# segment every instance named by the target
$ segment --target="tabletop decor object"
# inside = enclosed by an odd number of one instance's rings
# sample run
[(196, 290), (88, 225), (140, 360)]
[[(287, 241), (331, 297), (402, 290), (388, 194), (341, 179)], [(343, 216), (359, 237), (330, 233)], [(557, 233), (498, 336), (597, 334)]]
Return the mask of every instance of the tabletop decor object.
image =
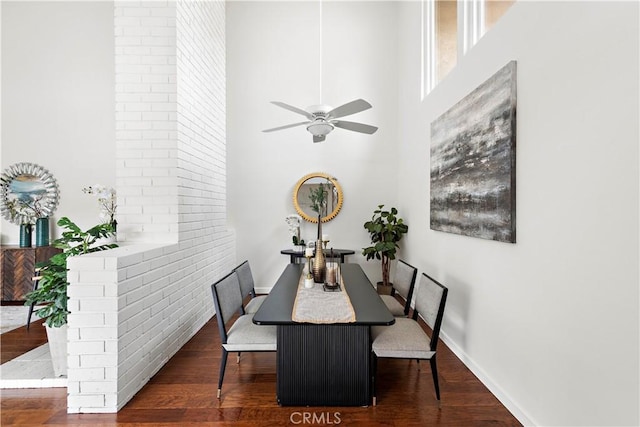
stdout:
[[(335, 262), (336, 266), (331, 266), (327, 267), (327, 277), (325, 282), (323, 285), (323, 290), (326, 292), (339, 292), (342, 290), (341, 285), (342, 279), (341, 281), (341, 276), (340, 269)], [(328, 264), (334, 264), (333, 262)]]
[(325, 283), (326, 266), (326, 262), (323, 251), (321, 242), (319, 239), (316, 244), (315, 256), (313, 263), (313, 278), (316, 283)]
[[(340, 276), (341, 278), (340, 269), (340, 263), (335, 261), (331, 262), (327, 262), (325, 279), (326, 279), (323, 287), (325, 291), (331, 291), (340, 290)], [(333, 248), (330, 249), (329, 255), (329, 259), (335, 260), (334, 255)], [(325, 248), (328, 241), (328, 238), (325, 242)]]
[(382, 287), (390, 287), (390, 261), (395, 259), (396, 250), (399, 246), (398, 243), (408, 231), (408, 227), (398, 215), (397, 209), (393, 207), (389, 210), (383, 210), (384, 205), (379, 205), (377, 209), (375, 210), (371, 220), (364, 223), (364, 228), (369, 232), (371, 240), (372, 246), (364, 248), (362, 254), (369, 260), (375, 258), (381, 261), (382, 275)]
[(28, 248), (32, 246), (32, 224), (28, 223), (24, 224), (20, 224), (20, 230), (19, 247), (24, 248)]
[(294, 247), (294, 250), (303, 251), (305, 247), (305, 243), (304, 239), (301, 239), (300, 232), (300, 225), (302, 221), (302, 216), (295, 214), (290, 214), (285, 217), (285, 222), (287, 223), (289, 232), (291, 234)]
[(36, 247), (41, 247), (49, 245), (49, 217), (39, 217), (36, 221)]
[(304, 284), (305, 288), (312, 288), (314, 284), (314, 281), (313, 276), (311, 272), (311, 259), (313, 256), (313, 248), (309, 247), (308, 246), (305, 250), (305, 256), (307, 259), (306, 269), (304, 275), (305, 273), (305, 279)]
[(324, 255), (323, 247), (323, 243), (321, 239), (322, 233), (322, 223), (319, 213), (318, 218), (318, 239), (315, 246), (315, 256), (313, 264), (313, 278), (316, 283), (325, 283), (326, 267), (326, 261)]

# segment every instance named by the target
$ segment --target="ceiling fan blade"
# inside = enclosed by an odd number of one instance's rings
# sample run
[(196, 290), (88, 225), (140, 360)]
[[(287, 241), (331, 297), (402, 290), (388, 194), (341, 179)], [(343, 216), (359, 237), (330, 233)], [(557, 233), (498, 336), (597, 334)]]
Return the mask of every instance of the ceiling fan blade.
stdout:
[(362, 99), (357, 99), (341, 106), (335, 108), (327, 113), (327, 118), (337, 118), (346, 116), (354, 114), (368, 109), (372, 107), (368, 102)]
[(282, 126), (274, 128), (263, 130), (263, 132), (269, 132), (281, 130), (306, 124), (310, 122), (307, 121), (303, 121), (305, 122), (300, 122), (292, 124)]
[(313, 141), (314, 143), (321, 142), (325, 141), (325, 135), (315, 136), (314, 134), (313, 139)]
[(306, 117), (311, 120), (313, 120), (313, 115), (306, 111), (301, 109), (282, 102), (276, 101), (271, 101), (271, 103), (280, 107), (288, 110), (302, 115)]
[(334, 126), (348, 130), (359, 132), (361, 133), (372, 134), (376, 132), (378, 128), (377, 127), (360, 123), (345, 121), (332, 120), (331, 122)]

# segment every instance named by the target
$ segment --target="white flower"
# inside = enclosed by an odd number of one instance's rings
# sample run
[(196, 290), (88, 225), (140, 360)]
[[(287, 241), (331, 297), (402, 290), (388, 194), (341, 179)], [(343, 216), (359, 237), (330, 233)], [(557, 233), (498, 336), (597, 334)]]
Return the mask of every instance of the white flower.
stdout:
[(289, 232), (293, 235), (298, 235), (300, 226), (302, 219), (300, 215), (294, 214), (290, 214), (285, 217), (285, 220), (289, 228)]
[(115, 189), (98, 184), (81, 189), (86, 194), (96, 195), (101, 209), (100, 217), (105, 222), (113, 223), (115, 220), (115, 216), (117, 205), (117, 198)]

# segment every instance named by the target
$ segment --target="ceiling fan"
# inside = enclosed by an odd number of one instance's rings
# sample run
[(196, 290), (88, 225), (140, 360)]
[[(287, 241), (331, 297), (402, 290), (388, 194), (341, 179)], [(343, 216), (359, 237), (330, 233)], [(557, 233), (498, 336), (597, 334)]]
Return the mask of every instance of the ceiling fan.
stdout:
[(325, 105), (316, 105), (301, 109), (282, 102), (272, 101), (273, 104), (288, 110), (305, 116), (308, 120), (300, 122), (269, 129), (263, 130), (263, 132), (269, 132), (276, 131), (298, 126), (306, 125), (306, 129), (312, 134), (314, 143), (324, 141), (326, 136), (336, 127), (352, 131), (368, 134), (372, 134), (376, 132), (378, 128), (374, 126), (348, 121), (338, 120), (339, 118), (351, 115), (368, 109), (372, 107), (368, 102), (362, 99), (358, 99), (335, 108)]

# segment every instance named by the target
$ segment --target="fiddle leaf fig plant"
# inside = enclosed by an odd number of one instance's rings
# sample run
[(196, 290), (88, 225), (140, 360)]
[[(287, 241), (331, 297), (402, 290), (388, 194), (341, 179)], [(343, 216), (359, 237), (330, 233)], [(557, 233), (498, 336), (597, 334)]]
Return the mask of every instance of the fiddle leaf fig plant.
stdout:
[(408, 231), (408, 227), (398, 215), (397, 209), (393, 207), (389, 210), (383, 210), (384, 205), (379, 205), (377, 209), (375, 210), (371, 220), (364, 223), (364, 227), (369, 233), (372, 245), (363, 249), (362, 253), (368, 261), (374, 258), (381, 261), (382, 275), (382, 284), (389, 287), (390, 281), (389, 277), (390, 271), (390, 261), (395, 259), (396, 251), (399, 246), (398, 243)]
[(44, 318), (47, 326), (52, 327), (60, 327), (67, 323), (67, 303), (68, 299), (67, 292), (67, 258), (74, 256), (111, 249), (117, 247), (116, 243), (99, 244), (97, 240), (113, 235), (115, 231), (111, 223), (103, 223), (83, 231), (67, 217), (63, 217), (56, 223), (65, 229), (61, 237), (51, 242), (53, 246), (64, 251), (53, 256), (49, 260), (35, 265), (39, 270), (39, 277), (38, 289), (27, 294), (25, 305), (38, 304), (45, 304), (45, 306), (35, 312), (40, 318)]

